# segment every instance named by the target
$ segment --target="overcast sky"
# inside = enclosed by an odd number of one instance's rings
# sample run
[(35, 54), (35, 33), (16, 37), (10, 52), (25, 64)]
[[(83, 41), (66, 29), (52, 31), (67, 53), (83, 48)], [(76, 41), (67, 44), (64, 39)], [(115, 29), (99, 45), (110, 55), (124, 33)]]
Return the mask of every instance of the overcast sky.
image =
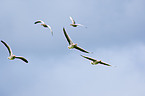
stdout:
[[(8, 60), (8, 51), (4, 45), (0, 42), (0, 96), (145, 96), (145, 59), (145, 37), (145, 0), (1, 0), (0, 13), (0, 40), (4, 40), (11, 48), (14, 54), (19, 56), (23, 56), (30, 62), (27, 64), (20, 60)], [(88, 51), (93, 52), (93, 54), (86, 54), (74, 49), (68, 49), (68, 43), (63, 33), (63, 27), (64, 27), (74, 43)], [(91, 65), (90, 61), (80, 56), (81, 54), (87, 56), (106, 62), (114, 67), (109, 67), (102, 65)], [(34, 25), (35, 20), (42, 20), (51, 26), (55, 36), (52, 36), (50, 30), (43, 28), (40, 24)], [(75, 21), (87, 27), (88, 28), (82, 27), (73, 28), (70, 24), (71, 22), (68, 16), (72, 16)]]

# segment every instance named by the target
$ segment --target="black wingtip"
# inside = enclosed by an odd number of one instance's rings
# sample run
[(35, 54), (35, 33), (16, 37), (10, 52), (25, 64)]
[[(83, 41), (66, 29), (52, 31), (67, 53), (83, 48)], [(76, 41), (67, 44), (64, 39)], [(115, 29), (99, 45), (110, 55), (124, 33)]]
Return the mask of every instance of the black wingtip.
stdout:
[(1, 41), (4, 45), (5, 42), (2, 40)]
[(28, 63), (28, 60), (26, 60), (26, 63)]
[(22, 60), (26, 63), (28, 63), (28, 61), (26, 60)]
[(86, 51), (85, 53), (91, 54), (93, 52), (90, 52)]
[(36, 24), (36, 22), (33, 23)]
[(65, 28), (63, 26), (63, 31), (65, 31)]
[(87, 53), (89, 54), (91, 52), (86, 51), (88, 52), (84, 52)]
[(83, 57), (85, 56), (81, 55), (79, 55)]
[(66, 33), (66, 31), (64, 27), (63, 28), (63, 32)]

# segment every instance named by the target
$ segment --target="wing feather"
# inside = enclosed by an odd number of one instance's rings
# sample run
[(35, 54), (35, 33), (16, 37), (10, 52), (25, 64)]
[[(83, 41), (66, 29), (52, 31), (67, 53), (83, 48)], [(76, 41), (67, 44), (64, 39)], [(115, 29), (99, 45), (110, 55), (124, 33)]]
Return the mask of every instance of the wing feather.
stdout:
[(53, 35), (53, 33), (52, 28), (48, 25), (47, 25), (50, 30), (52, 35)]
[(93, 61), (97, 61), (94, 59), (86, 56), (80, 55), (83, 57), (87, 59)]
[(72, 20), (72, 24), (75, 24), (75, 22), (71, 16), (70, 17), (71, 22)]
[(74, 48), (86, 53), (91, 53), (77, 46), (74, 47)]
[(44, 24), (45, 23), (41, 20), (37, 20), (39, 21), (34, 22), (34, 24), (40, 23)]
[(73, 44), (72, 40), (70, 38), (66, 32), (64, 27), (63, 30), (63, 31), (66, 38), (70, 46), (70, 44)]
[(81, 24), (76, 24), (74, 25), (81, 26), (85, 26)]
[(29, 62), (23, 57), (17, 56), (14, 58), (20, 59), (27, 63)]
[(10, 57), (12, 55), (12, 51), (10, 47), (3, 41), (1, 39), (1, 41), (7, 48), (9, 52)]
[(98, 63), (109, 66), (112, 66), (108, 64), (101, 61), (101, 62)]

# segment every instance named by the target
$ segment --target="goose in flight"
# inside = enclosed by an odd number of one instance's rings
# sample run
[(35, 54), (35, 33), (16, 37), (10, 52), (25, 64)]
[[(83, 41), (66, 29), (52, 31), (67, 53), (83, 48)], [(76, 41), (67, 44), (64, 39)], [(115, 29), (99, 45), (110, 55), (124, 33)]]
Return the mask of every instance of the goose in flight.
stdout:
[(65, 28), (63, 28), (63, 31), (66, 38), (69, 44), (68, 48), (71, 49), (73, 49), (74, 48), (86, 53), (92, 53), (90, 52), (89, 52), (77, 46), (77, 44), (74, 44), (68, 35), (65, 30)]
[(108, 66), (112, 66), (108, 64), (101, 61), (102, 60), (97, 60), (92, 58), (81, 55), (83, 57), (87, 59), (92, 61), (91, 64), (93, 65), (102, 64)]
[(70, 15), (70, 19), (72, 22), (73, 23), (69, 25), (75, 27), (80, 26), (84, 26), (80, 24), (76, 24), (72, 17)]
[(27, 63), (29, 62), (23, 57), (14, 55), (12, 52), (11, 48), (3, 41), (1, 39), (1, 41), (7, 48), (9, 52), (9, 56), (8, 59), (13, 60), (16, 58), (19, 59), (23, 60), (26, 64)]
[(38, 21), (34, 22), (34, 24), (41, 23), (42, 26), (46, 28), (49, 28), (51, 32), (52, 36), (53, 34), (52, 28), (48, 25), (47, 25), (41, 20), (36, 20)]

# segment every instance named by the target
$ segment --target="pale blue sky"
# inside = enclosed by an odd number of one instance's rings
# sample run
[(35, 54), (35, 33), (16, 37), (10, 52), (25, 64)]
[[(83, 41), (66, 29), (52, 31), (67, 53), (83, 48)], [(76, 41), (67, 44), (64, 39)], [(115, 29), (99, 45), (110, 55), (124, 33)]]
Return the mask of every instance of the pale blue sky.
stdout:
[[(145, 1), (143, 0), (1, 0), (0, 12), (0, 40), (3, 40), (10, 45), (15, 55), (23, 56), (29, 60), (29, 65), (20, 60), (14, 60), (12, 61), (8, 59), (8, 52), (4, 45), (0, 42), (0, 96), (145, 96), (144, 88), (145, 90), (145, 62), (145, 37)], [(64, 26), (67, 32), (73, 41), (86, 50), (93, 52), (93, 54), (86, 54), (74, 49), (70, 50), (67, 48), (68, 44), (62, 30)], [(81, 57), (80, 54), (101, 60), (117, 67), (110, 67), (99, 65), (94, 66), (90, 64), (90, 61)], [(54, 32), (53, 38), (50, 31), (39, 25), (33, 24), (37, 20), (43, 20), (47, 24), (49, 24)], [(74, 28), (69, 25), (71, 22), (68, 16), (72, 16), (77, 22), (86, 26), (89, 28), (80, 27)]]

